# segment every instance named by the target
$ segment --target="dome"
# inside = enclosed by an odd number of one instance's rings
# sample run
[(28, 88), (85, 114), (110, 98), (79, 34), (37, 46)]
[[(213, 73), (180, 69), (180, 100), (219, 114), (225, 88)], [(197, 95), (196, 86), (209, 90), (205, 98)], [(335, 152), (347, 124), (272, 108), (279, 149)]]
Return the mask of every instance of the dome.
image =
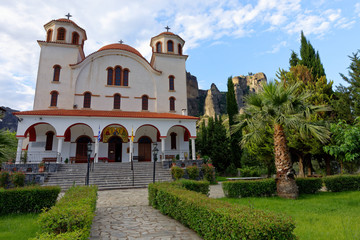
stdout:
[(143, 56), (134, 48), (130, 46), (125, 44), (115, 43), (116, 44), (111, 44), (101, 47), (98, 51), (108, 50), (112, 50), (114, 49), (127, 51), (135, 54), (143, 58)]

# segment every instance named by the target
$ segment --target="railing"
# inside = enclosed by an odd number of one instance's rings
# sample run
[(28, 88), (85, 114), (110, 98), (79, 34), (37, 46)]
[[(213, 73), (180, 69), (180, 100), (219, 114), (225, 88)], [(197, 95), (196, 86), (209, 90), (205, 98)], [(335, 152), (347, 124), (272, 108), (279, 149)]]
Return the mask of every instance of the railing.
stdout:
[(22, 151), (21, 156), (21, 163), (39, 163), (43, 161), (46, 162), (54, 162), (56, 163), (58, 158), (60, 158), (60, 157), (57, 152), (53, 151), (39, 152), (35, 152), (31, 151), (31, 152), (26, 151)]
[(179, 160), (190, 160), (190, 151), (187, 149), (183, 149), (185, 150), (168, 150), (164, 152), (164, 156), (160, 152), (160, 160), (174, 160), (172, 159)]

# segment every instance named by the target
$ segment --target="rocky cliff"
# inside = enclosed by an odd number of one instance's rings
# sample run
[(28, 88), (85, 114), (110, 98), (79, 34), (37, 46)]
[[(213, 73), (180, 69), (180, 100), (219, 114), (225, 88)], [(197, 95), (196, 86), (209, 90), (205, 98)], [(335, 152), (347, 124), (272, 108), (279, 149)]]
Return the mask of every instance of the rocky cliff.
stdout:
[(17, 117), (12, 114), (14, 112), (19, 112), (16, 110), (14, 110), (10, 108), (6, 107), (1, 107), (5, 110), (4, 114), (0, 120), (0, 129), (7, 129), (11, 131), (16, 131), (17, 129), (17, 124), (18, 122)]

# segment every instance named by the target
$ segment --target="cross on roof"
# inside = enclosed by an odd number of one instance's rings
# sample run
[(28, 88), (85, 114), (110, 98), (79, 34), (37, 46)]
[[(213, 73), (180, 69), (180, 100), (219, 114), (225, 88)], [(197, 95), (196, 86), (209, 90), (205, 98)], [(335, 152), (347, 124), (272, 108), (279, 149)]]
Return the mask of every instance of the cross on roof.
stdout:
[(165, 28), (167, 31), (168, 33), (170, 28), (171, 27), (166, 26)]
[(71, 16), (72, 17), (72, 15), (70, 15), (70, 13), (66, 14), (68, 15), (65, 15), (69, 20)]
[(119, 43), (122, 44), (124, 43), (123, 40), (120, 40)]

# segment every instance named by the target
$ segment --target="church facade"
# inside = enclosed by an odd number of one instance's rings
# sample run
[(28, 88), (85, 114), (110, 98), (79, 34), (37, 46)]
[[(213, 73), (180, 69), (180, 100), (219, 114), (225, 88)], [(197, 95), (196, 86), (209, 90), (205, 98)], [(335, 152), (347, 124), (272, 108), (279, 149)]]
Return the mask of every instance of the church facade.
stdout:
[(71, 20), (62, 18), (45, 23), (46, 40), (38, 42), (41, 49), (33, 110), (15, 113), (19, 120), (17, 133), (18, 145), (16, 163), (20, 163), (25, 154), (27, 162), (36, 162), (45, 161), (61, 163), (68, 161), (80, 163), (87, 161), (87, 145), (91, 143), (92, 152), (91, 157), (96, 162), (102, 161), (111, 162), (127, 162), (133, 159), (139, 161), (154, 161), (152, 150), (156, 144), (160, 150), (156, 159), (190, 159), (190, 154), (195, 160), (196, 117), (187, 116), (186, 65), (187, 55), (183, 55), (184, 40), (179, 36), (171, 32), (164, 32), (150, 39), (152, 54), (150, 63), (134, 48), (121, 42), (104, 46), (86, 57), (83, 50), (87, 38), (86, 31)]

